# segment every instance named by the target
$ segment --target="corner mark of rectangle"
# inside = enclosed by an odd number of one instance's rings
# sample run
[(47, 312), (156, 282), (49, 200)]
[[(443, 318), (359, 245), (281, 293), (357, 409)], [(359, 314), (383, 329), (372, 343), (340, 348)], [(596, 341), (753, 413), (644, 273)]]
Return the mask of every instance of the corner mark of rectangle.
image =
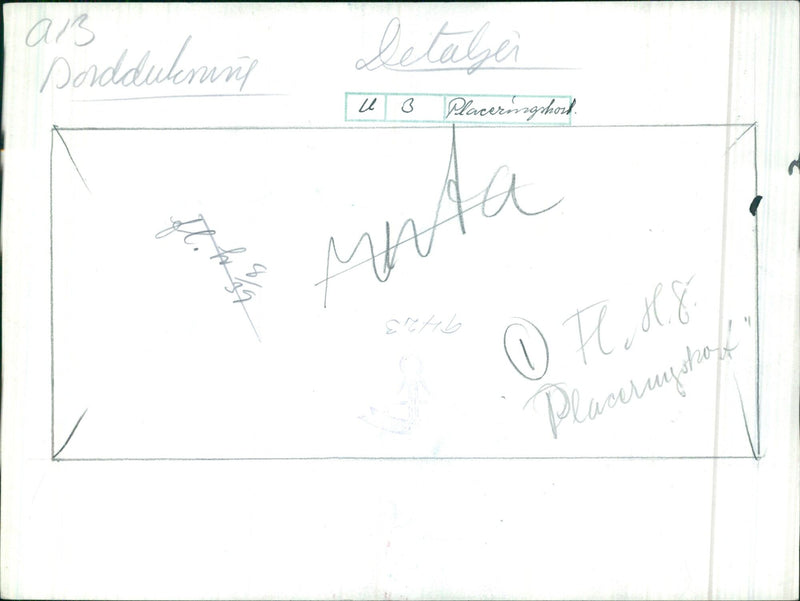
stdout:
[(87, 191), (91, 192), (88, 185), (75, 160), (65, 140), (60, 132), (60, 128), (54, 124), (52, 129), (58, 136), (65, 149), (70, 160), (77, 174), (83, 183), (83, 184)]

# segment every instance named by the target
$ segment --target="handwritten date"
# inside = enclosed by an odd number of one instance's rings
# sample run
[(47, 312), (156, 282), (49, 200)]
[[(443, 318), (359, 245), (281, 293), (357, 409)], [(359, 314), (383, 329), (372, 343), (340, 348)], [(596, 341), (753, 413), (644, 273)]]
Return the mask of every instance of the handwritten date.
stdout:
[(155, 234), (155, 239), (161, 239), (176, 233), (183, 234), (184, 244), (192, 245), (194, 251), (199, 251), (199, 240), (206, 237), (213, 247), (215, 252), (208, 259), (216, 260), (223, 269), (227, 277), (229, 285), (224, 286), (224, 290), (235, 297), (232, 302), (236, 304), (240, 304), (256, 336), (260, 342), (260, 337), (245, 305), (246, 301), (251, 301), (256, 294), (255, 288), (262, 288), (262, 284), (257, 281), (258, 277), (268, 270), (262, 263), (252, 263), (248, 271), (241, 277), (233, 274), (228, 266), (233, 263), (232, 255), (245, 253), (247, 249), (243, 247), (239, 247), (227, 250), (220, 247), (216, 240), (216, 231), (210, 228), (203, 215), (199, 214), (197, 219), (182, 221), (170, 217), (171, 225)]

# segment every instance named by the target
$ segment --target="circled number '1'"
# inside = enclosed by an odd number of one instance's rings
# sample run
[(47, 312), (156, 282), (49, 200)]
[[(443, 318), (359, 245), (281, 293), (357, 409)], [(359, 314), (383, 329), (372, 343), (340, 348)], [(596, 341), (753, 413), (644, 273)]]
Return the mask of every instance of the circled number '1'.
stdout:
[(549, 349), (544, 336), (537, 326), (524, 318), (515, 318), (514, 322), (507, 327), (504, 334), (504, 349), (507, 357), (516, 371), (525, 378), (531, 380), (540, 380), (546, 373), (549, 366)]

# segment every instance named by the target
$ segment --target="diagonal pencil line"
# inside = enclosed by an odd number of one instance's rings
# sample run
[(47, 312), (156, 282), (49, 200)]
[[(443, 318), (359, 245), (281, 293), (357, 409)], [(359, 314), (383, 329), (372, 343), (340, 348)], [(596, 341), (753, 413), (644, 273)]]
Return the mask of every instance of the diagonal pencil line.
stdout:
[[(242, 299), (237, 287), (235, 285), (233, 276), (231, 274), (226, 262), (219, 260), (227, 276), (229, 281), (249, 323), (254, 332), (259, 343), (261, 342), (260, 336), (247, 308), (243, 302), (247, 299)], [(209, 237), (219, 257), (224, 251), (220, 248), (213, 234), (214, 233), (209, 233)], [(214, 232), (208, 225), (206, 220), (202, 214), (198, 214), (208, 232)]]
[(759, 458), (758, 453), (753, 443), (749, 428), (743, 399), (738, 382), (738, 381), (734, 373), (733, 378), (736, 386), (740, 402), (744, 424), (748, 440), (751, 450), (754, 459), (758, 460)]
[(64, 449), (70, 441), (82, 420), (88, 410), (88, 408), (84, 410), (84, 411), (78, 419), (75, 425), (64, 443), (58, 451), (53, 455), (52, 459), (56, 459), (57, 457)]
[(523, 353), (525, 357), (526, 361), (531, 369), (535, 371), (535, 367), (532, 364), (530, 360), (524, 344), (521, 338), (519, 341), (522, 348)]
[(730, 151), (737, 142), (748, 132), (754, 127), (755, 127), (756, 123), (751, 123), (744, 132), (737, 137), (732, 144), (728, 147), (726, 152)]
[(72, 155), (70, 150), (61, 133), (57, 126), (53, 125), (53, 130), (57, 134), (63, 145), (75, 169), (87, 190), (87, 191), (91, 192), (87, 184), (85, 179), (79, 169)]

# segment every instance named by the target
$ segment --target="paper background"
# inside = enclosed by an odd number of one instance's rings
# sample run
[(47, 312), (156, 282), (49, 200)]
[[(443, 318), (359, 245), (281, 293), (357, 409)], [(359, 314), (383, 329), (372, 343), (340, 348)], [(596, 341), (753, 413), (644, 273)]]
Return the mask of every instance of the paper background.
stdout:
[[(17, 598), (794, 598), (798, 595), (798, 172), (786, 173), (798, 150), (797, 5), (765, 2), (728, 4), (604, 5), (297, 5), (14, 5), (5, 7), (3, 253), (2, 595)], [(352, 188), (360, 200), (350, 219), (338, 205), (325, 207), (309, 233), (315, 252), (278, 256), (268, 237), (260, 239), (264, 192), (250, 184), (259, 175), (258, 136), (197, 135), (175, 151), (175, 181), (162, 160), (177, 137), (145, 137), (123, 148), (120, 134), (100, 145), (69, 127), (344, 126), (344, 92), (565, 95), (578, 99), (572, 125), (753, 123), (758, 150), (759, 296), (761, 367), (761, 460), (355, 459), (240, 461), (52, 461), (54, 441), (63, 442), (72, 427), (69, 418), (51, 433), (50, 158), (53, 125), (59, 126), (95, 197), (104, 201), (119, 188), (109, 212), (54, 202), (54, 290), (73, 300), (54, 312), (53, 347), (67, 343), (56, 386), (65, 383), (64, 411), (77, 419), (84, 407), (79, 385), (91, 384), (91, 399), (129, 397), (115, 409), (91, 405), (63, 458), (89, 456), (95, 448), (125, 451), (153, 446), (178, 458), (184, 451), (169, 444), (182, 439), (210, 456), (258, 449), (257, 427), (216, 408), (211, 393), (226, 383), (202, 364), (207, 410), (198, 430), (170, 435), (180, 417), (174, 408), (159, 412), (158, 397), (132, 398), (145, 384), (172, 392), (178, 387), (158, 360), (159, 345), (126, 347), (122, 333), (138, 334), (137, 323), (163, 322), (196, 337), (192, 310), (176, 319), (167, 314), (186, 306), (169, 293), (168, 271), (136, 271), (159, 260), (186, 265), (179, 240), (151, 238), (189, 205), (168, 206), (187, 169), (200, 164), (188, 189), (202, 192), (219, 236), (278, 271), (290, 259), (313, 274), (307, 298), (275, 300), (287, 311), (318, 305), (328, 235), (348, 247), (367, 226), (379, 240), (383, 222), (412, 216), (427, 224), (434, 204), (416, 191), (439, 188), (447, 168), (448, 130), (415, 149), (411, 132), (395, 131), (403, 144), (384, 152), (355, 152), (368, 165), (388, 156), (404, 161), (396, 170), (379, 163), (354, 178), (346, 145), (330, 165), (317, 161), (302, 186), (321, 181), (338, 204)], [(354, 273), (331, 283), (331, 308), (347, 318), (331, 324), (325, 345), (341, 341), (341, 364), (363, 339), (379, 339), (383, 323), (396, 314), (458, 315), (472, 341), (497, 335), (521, 305), (493, 299), (489, 285), (465, 307), (431, 306), (413, 294), (441, 281), (441, 266), (464, 270), (464, 254), (478, 257), (482, 241), (509, 244), (528, 228), (506, 209), (494, 220), (467, 214), (468, 235), (444, 227), (428, 260), (403, 252), (386, 286)], [(752, 199), (750, 172), (736, 169), (741, 140), (727, 157), (728, 177), (707, 183), (695, 163), (678, 172), (661, 171), (647, 160), (681, 153), (677, 165), (701, 153), (682, 138), (659, 132), (651, 153), (630, 152), (630, 134), (584, 136), (590, 145), (553, 149), (570, 160), (532, 171), (520, 161), (520, 141), (502, 158), (490, 149), (494, 133), (470, 130), (459, 135), (459, 153), (484, 183), (493, 166), (512, 161), (520, 179), (529, 172), (545, 191), (564, 189), (587, 202), (593, 181), (614, 178), (598, 169), (617, 153), (640, 161), (641, 170), (625, 172), (619, 190), (686, 191), (729, 200), (726, 227), (737, 233), (735, 194)], [(39, 89), (55, 57), (64, 56), (74, 65), (113, 65), (126, 47), (132, 65), (149, 49), (152, 63), (168, 65), (190, 34), (185, 64), (226, 64), (244, 55), (259, 59), (243, 92), (263, 96), (114, 100), (138, 95), (206, 94), (204, 87)], [(402, 41), (423, 48), (445, 21), (452, 30), (475, 30), (490, 21), (483, 43), (496, 46), (505, 37), (519, 44), (518, 65), (564, 69), (410, 72), (357, 70), (355, 62), (373, 57), (386, 24), (395, 16), (402, 21)], [(442, 378), (474, 411), (443, 411), (438, 432), (491, 434), (488, 440), (467, 440), (451, 455), (485, 455), (521, 439), (527, 385), (494, 386), (494, 381), (517, 381), (502, 357), (493, 355), (485, 375), (460, 391), (444, 361)], [(651, 279), (641, 249), (642, 228), (632, 231), (630, 249), (612, 237), (609, 254), (629, 261), (633, 282), (621, 270), (608, 270), (614, 300), (634, 303), (658, 282), (685, 277), (681, 267), (719, 278), (720, 202), (669, 215), (663, 226), (669, 241), (684, 221), (688, 232), (713, 231), (709, 255), (667, 257)], [(253, 342), (240, 315), (214, 303), (222, 281), (197, 264), (184, 294), (198, 300), (220, 346), (236, 345), (236, 352), (214, 364), (230, 371), (260, 366), (263, 354), (283, 368), (278, 393), (297, 364), (278, 349), (243, 352)], [(551, 241), (613, 229), (599, 210), (583, 220), (564, 203), (564, 211), (531, 218)], [(588, 269), (585, 282), (562, 282), (542, 310), (555, 326), (584, 294), (591, 303), (602, 289), (598, 272)], [(350, 433), (315, 417), (298, 454), (330, 456), (329, 448), (357, 448)], [(707, 418), (679, 448), (749, 451), (743, 438), (709, 437)], [(339, 371), (323, 366), (316, 374), (355, 416), (365, 401), (351, 397)], [(387, 355), (399, 358), (413, 350), (439, 358), (449, 340), (406, 338)], [(55, 143), (53, 163), (69, 202), (87, 200)], [(723, 152), (707, 159), (714, 173), (725, 172), (724, 146), (737, 136), (728, 128), (695, 138)], [(116, 255), (128, 270), (86, 305), (78, 302), (83, 290), (98, 293), (91, 272), (112, 273)], [(375, 360), (356, 387), (398, 376), (398, 366)], [(53, 20), (52, 42), (26, 47), (26, 34), (44, 16)], [(583, 262), (580, 244), (563, 242), (570, 254), (552, 252), (549, 269)], [(140, 234), (151, 239), (143, 263), (118, 248)], [(372, 296), (378, 309), (334, 306), (355, 291)], [(86, 349), (76, 346), (83, 311), (97, 316)], [(260, 375), (233, 387), (239, 395), (271, 389)], [(562, 429), (581, 436), (576, 448), (589, 447), (597, 423)], [(494, 412), (478, 401), (488, 393), (516, 401)], [(236, 212), (223, 213), (214, 197), (236, 191)], [(161, 173), (158, 186), (130, 166), (138, 160)], [(95, 39), (86, 46), (83, 28), (63, 24), (83, 13)], [(287, 152), (270, 148), (276, 160), (303, 154), (301, 135)], [(412, 204), (398, 208), (376, 193), (385, 187)], [(248, 176), (231, 182), (216, 177), (215, 165)], [(114, 376), (123, 362), (141, 382), (129, 384)], [(380, 169), (398, 175), (390, 186), (370, 179)], [(203, 356), (196, 343), (182, 360), (187, 369)], [(276, 457), (295, 444), (289, 428), (282, 435)], [(751, 248), (727, 254), (731, 273)], [(137, 194), (163, 190), (168, 202), (153, 198), (137, 203)], [(662, 208), (644, 198), (642, 221)], [(377, 441), (380, 457), (405, 453)], [(625, 447), (612, 427), (604, 445)], [(78, 158), (81, 144), (96, 161)], [(84, 355), (107, 365), (82, 365)], [(732, 410), (723, 402), (714, 419)], [(507, 285), (504, 272), (487, 273)], [(556, 130), (541, 133), (559, 144)], [(97, 348), (100, 333), (109, 352)]]

